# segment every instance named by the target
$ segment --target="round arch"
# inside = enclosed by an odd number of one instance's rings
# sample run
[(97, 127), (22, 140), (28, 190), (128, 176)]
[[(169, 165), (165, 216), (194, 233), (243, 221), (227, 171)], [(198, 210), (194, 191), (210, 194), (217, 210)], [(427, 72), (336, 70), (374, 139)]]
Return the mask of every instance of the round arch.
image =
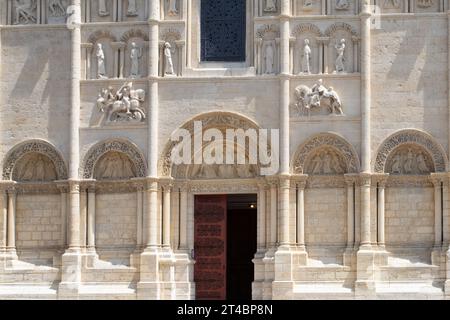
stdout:
[(392, 152), (402, 146), (415, 145), (424, 149), (430, 156), (433, 162), (435, 172), (445, 172), (448, 167), (448, 162), (446, 154), (442, 146), (437, 142), (435, 138), (426, 132), (415, 129), (405, 129), (397, 132), (385, 139), (378, 149), (374, 166), (374, 171), (378, 173), (382, 173), (386, 172), (387, 160)]
[(68, 178), (68, 173), (66, 165), (61, 153), (57, 150), (55, 146), (48, 142), (44, 140), (38, 139), (33, 139), (20, 143), (12, 148), (6, 155), (3, 167), (3, 180), (12, 180), (12, 175), (16, 165), (24, 156), (32, 153), (36, 153), (44, 155), (50, 159), (53, 164), (55, 168), (56, 174), (58, 180), (64, 180)]
[(128, 157), (135, 167), (137, 177), (145, 177), (147, 171), (146, 164), (144, 156), (137, 146), (133, 143), (125, 139), (108, 139), (100, 142), (91, 147), (84, 158), (83, 165), (81, 169), (82, 173), (82, 178), (87, 179), (92, 179), (94, 176), (94, 171), (96, 164), (100, 158), (104, 155), (109, 152), (115, 152), (122, 153), (128, 156)]
[(360, 164), (358, 154), (352, 145), (343, 137), (335, 133), (329, 132), (325, 133), (319, 133), (309, 138), (298, 147), (291, 162), (291, 167), (294, 174), (303, 174), (305, 170), (305, 165), (308, 158), (312, 153), (322, 148), (330, 148), (341, 155), (344, 160), (346, 167), (346, 173), (358, 173), (360, 169)]

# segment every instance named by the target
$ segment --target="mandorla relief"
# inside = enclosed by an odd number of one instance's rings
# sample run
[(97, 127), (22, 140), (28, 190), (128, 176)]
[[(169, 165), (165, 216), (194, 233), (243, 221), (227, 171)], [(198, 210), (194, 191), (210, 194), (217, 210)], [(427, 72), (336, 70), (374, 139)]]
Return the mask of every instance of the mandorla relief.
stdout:
[(433, 162), (426, 152), (415, 146), (403, 146), (397, 150), (392, 153), (387, 162), (387, 172), (391, 174), (402, 175), (417, 175), (428, 174), (433, 171)]
[(334, 91), (333, 87), (326, 88), (323, 84), (323, 80), (320, 78), (312, 88), (305, 85), (298, 86), (295, 90), (295, 95), (296, 101), (293, 105), (293, 109), (291, 113), (298, 116), (310, 116), (312, 112), (321, 112), (324, 108), (329, 115), (344, 115), (341, 101), (336, 91)]
[(107, 113), (107, 122), (142, 122), (145, 120), (146, 116), (141, 105), (145, 100), (145, 90), (139, 89), (134, 90), (132, 82), (128, 82), (116, 91), (111, 86), (107, 89), (102, 89), (97, 100), (97, 106), (102, 113)]
[(121, 153), (112, 151), (107, 153), (101, 157), (96, 165), (94, 172), (94, 178), (97, 180), (111, 180), (128, 179), (136, 177), (136, 171), (134, 166), (127, 155)]
[(13, 172), (13, 180), (17, 181), (30, 182), (47, 182), (56, 180), (57, 176), (54, 164), (48, 157), (42, 154), (38, 153), (31, 153), (25, 155), (18, 163), (15, 168)]
[(26, 24), (37, 23), (37, 0), (16, 0), (14, 1), (15, 11), (15, 17), (14, 24)]
[(306, 162), (305, 167), (305, 173), (312, 175), (333, 175), (342, 174), (346, 173), (346, 167), (345, 162), (343, 158), (338, 152), (331, 148), (324, 147), (318, 151), (312, 154)]

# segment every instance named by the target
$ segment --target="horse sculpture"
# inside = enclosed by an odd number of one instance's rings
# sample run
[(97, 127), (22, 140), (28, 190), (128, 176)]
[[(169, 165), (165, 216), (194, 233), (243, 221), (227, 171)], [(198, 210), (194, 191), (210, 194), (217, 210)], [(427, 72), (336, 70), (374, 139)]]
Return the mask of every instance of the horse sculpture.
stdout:
[(332, 87), (328, 88), (323, 87), (321, 79), (319, 82), (312, 88), (307, 87), (306, 85), (302, 85), (298, 86), (295, 90), (295, 94), (297, 102), (294, 105), (296, 108), (299, 115), (306, 115), (310, 116), (311, 112), (319, 109), (326, 108), (329, 114), (339, 115), (343, 115), (342, 104), (339, 97)]

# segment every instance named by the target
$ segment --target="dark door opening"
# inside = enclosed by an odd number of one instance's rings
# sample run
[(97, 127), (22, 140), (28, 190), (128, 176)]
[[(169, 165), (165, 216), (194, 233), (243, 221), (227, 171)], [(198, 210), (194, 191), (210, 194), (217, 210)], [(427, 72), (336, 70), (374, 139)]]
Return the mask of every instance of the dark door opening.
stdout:
[(201, 195), (195, 197), (194, 228), (194, 236), (195, 240), (194, 251), (196, 263), (194, 267), (194, 280), (196, 284), (196, 299), (201, 300), (211, 299), (220, 300), (250, 300), (252, 296), (252, 283), (254, 279), (254, 268), (252, 260), (257, 249), (257, 211), (256, 207), (257, 195)]

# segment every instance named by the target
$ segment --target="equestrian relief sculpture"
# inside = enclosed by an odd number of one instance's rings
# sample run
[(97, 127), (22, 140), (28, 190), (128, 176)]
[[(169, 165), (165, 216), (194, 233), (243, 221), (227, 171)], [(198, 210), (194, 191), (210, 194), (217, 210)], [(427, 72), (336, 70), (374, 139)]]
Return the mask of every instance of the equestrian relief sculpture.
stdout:
[(120, 122), (124, 121), (135, 122), (141, 122), (145, 120), (146, 116), (141, 105), (145, 100), (145, 91), (141, 89), (132, 90), (133, 83), (129, 82), (123, 85), (120, 89), (116, 91), (111, 87), (107, 89), (102, 89), (97, 100), (97, 106), (102, 113), (108, 113), (108, 122)]
[(329, 115), (344, 115), (342, 107), (342, 103), (336, 91), (334, 91), (333, 87), (326, 88), (323, 84), (323, 80), (319, 79), (315, 85), (311, 88), (305, 85), (298, 86), (295, 90), (295, 95), (296, 101), (293, 106), (298, 116), (311, 115), (311, 112), (320, 111), (324, 108)]

